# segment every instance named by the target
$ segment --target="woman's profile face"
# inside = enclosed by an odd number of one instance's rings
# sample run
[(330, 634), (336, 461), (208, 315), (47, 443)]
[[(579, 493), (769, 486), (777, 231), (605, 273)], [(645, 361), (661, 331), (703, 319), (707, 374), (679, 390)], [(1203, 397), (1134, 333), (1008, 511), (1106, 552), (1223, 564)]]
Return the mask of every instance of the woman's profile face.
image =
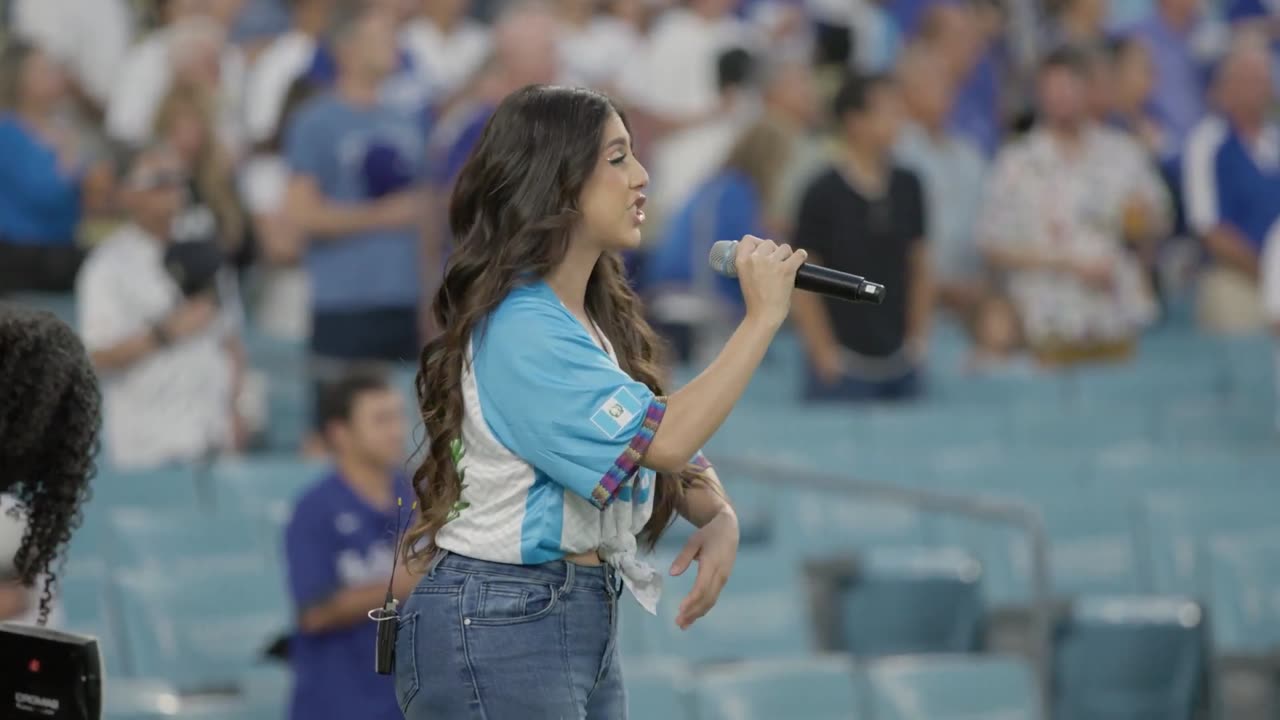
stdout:
[(596, 166), (581, 191), (579, 206), (582, 216), (579, 237), (603, 250), (623, 250), (639, 247), (641, 240), (641, 227), (645, 219), (643, 190), (648, 182), (648, 173), (632, 153), (630, 134), (619, 116), (611, 112), (603, 130)]

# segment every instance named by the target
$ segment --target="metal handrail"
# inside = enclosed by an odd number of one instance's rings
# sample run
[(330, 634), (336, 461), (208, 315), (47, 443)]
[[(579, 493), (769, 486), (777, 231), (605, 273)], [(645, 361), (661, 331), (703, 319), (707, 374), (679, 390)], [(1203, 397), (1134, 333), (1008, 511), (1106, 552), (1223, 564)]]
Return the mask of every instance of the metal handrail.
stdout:
[(794, 489), (818, 490), (867, 497), (883, 502), (907, 506), (923, 511), (963, 516), (1014, 527), (1026, 534), (1031, 552), (1031, 620), (1035, 669), (1040, 690), (1043, 718), (1051, 717), (1053, 605), (1049, 563), (1049, 541), (1042, 517), (1031, 505), (1018, 501), (924, 490), (828, 473), (801, 466), (768, 460), (756, 460), (749, 456), (733, 459), (722, 457), (716, 459), (717, 470), (726, 477), (745, 476)]

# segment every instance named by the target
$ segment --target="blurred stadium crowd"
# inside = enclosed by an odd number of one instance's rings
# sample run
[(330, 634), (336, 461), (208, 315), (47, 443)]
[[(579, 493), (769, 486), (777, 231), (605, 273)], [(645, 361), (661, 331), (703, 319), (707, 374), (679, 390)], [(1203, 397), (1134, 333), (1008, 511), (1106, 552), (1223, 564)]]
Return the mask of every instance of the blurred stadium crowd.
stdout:
[[(1193, 719), (1280, 718), (1280, 489), (1276, 376), (1280, 366), (1280, 127), (1273, 116), (1280, 82), (1280, 3), (1248, 0), (7, 0), (0, 72), (0, 299), (43, 305), (77, 327), (101, 373), (106, 408), (99, 473), (61, 580), (55, 623), (100, 636), (107, 665), (108, 720), (162, 717), (376, 719), (398, 716), (390, 679), (372, 674), (372, 607), (380, 605), (393, 554), (386, 530), (410, 509), (406, 464), (421, 428), (412, 387), (419, 347), (434, 329), (427, 308), (448, 256), (448, 190), (497, 102), (526, 83), (581, 84), (609, 92), (626, 110), (638, 155), (651, 173), (645, 248), (628, 259), (633, 281), (671, 347), (670, 372), (678, 382), (706, 363), (742, 311), (736, 285), (706, 268), (710, 244), (750, 233), (804, 246), (815, 261), (887, 284), (887, 302), (867, 308), (798, 295), (789, 327), (711, 450), (736, 463), (725, 479), (744, 528), (738, 568), (717, 609), (686, 634), (630, 604), (621, 623), (635, 718), (967, 718)], [(1034, 595), (1036, 565), (1025, 536), (982, 520), (945, 498), (1009, 499), (1031, 509), (1047, 534), (1050, 599)], [(787, 467), (874, 480), (935, 499), (923, 502), (807, 488)], [(3, 581), (22, 518), (0, 514), (0, 619), (33, 617), (37, 596)], [(1051, 643), (1038, 650), (1029, 616), (1052, 613)]]

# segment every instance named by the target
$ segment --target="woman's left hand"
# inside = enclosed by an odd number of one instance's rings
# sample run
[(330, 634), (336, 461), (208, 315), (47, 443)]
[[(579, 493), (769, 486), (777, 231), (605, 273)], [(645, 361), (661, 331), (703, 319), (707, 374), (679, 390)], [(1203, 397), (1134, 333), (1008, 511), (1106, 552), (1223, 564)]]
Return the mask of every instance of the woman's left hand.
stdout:
[(693, 535), (672, 564), (670, 573), (675, 576), (683, 574), (696, 559), (698, 565), (697, 576), (691, 591), (681, 603), (676, 620), (677, 624), (683, 631), (708, 612), (716, 603), (720, 593), (727, 582), (734, 566), (739, 540), (739, 530), (737, 518), (733, 510), (725, 508)]

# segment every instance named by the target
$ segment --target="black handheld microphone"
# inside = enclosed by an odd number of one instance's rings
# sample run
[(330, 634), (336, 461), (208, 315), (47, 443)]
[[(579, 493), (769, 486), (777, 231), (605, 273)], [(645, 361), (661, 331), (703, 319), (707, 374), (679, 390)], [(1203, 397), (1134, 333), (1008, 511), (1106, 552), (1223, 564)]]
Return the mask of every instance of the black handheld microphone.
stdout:
[[(825, 267), (805, 263), (797, 270), (795, 288), (851, 302), (881, 304), (885, 295), (885, 287), (860, 276), (835, 270)], [(713, 270), (719, 274), (728, 277), (738, 277), (735, 263), (738, 241), (716, 241), (711, 248), (708, 260)]]

